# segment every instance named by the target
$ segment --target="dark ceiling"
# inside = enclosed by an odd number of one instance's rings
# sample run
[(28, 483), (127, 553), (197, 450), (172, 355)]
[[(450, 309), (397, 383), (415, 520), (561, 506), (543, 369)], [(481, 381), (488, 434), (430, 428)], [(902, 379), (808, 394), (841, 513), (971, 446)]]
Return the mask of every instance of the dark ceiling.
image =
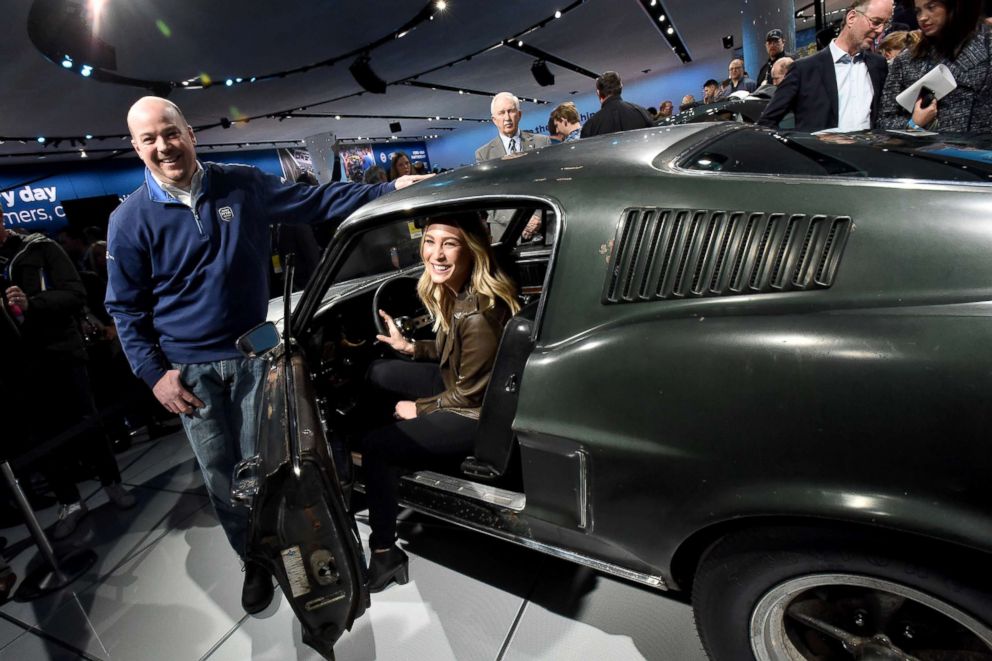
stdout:
[[(104, 0), (96, 34), (116, 49), (116, 75), (146, 80), (182, 81), (206, 74), (216, 83), (206, 89), (175, 89), (169, 97), (182, 107), (191, 125), (208, 127), (197, 133), (201, 146), (298, 140), (325, 131), (343, 138), (387, 137), (390, 116), (455, 117), (451, 120), (403, 119), (400, 137), (419, 138), (465, 127), (456, 117), (489, 120), (487, 97), (390, 84), (385, 95), (363, 93), (348, 69), (354, 57), (284, 78), (248, 83), (248, 79), (324, 61), (360, 48), (396, 32), (427, 5), (427, 0), (279, 0), (212, 0), (194, 3), (171, 0)], [(29, 0), (5, 0), (4, 39), (0, 40), (0, 59), (3, 63), (0, 100), (0, 164), (35, 162), (40, 151), (50, 159), (77, 158), (80, 145), (35, 142), (34, 137), (122, 136), (126, 131), (124, 120), (129, 105), (149, 90), (94, 80), (46, 59), (28, 37)], [(573, 0), (450, 0), (445, 10), (399, 39), (392, 39), (371, 52), (371, 67), (386, 82), (400, 81), (494, 45), (541, 22), (573, 4)], [(529, 44), (593, 71), (617, 70), (628, 81), (683, 66), (636, 0), (587, 0), (524, 38)], [(559, 103), (575, 91), (585, 93), (592, 89), (592, 79), (551, 64), (557, 80), (553, 87), (539, 87), (529, 71), (535, 57), (503, 46), (419, 77), (418, 81), (491, 92), (509, 89), (518, 95)], [(737, 0), (662, 0), (694, 60), (724, 56), (719, 36), (733, 33), (740, 39), (740, 12)], [(307, 106), (307, 113), (381, 116), (385, 118), (291, 118), (284, 121), (266, 116)], [(126, 139), (88, 139), (86, 147), (95, 157), (112, 149), (131, 149)], [(239, 117), (257, 118), (225, 129), (216, 124)], [(86, 7), (91, 0), (64, 0), (71, 5)], [(229, 87), (222, 81), (239, 77), (246, 81)]]

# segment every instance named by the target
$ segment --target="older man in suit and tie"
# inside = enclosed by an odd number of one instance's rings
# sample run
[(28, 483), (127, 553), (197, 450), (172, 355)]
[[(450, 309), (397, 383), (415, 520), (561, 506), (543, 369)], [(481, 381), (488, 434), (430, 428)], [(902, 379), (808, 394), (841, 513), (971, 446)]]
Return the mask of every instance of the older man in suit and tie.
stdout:
[(500, 92), (493, 97), (491, 104), (491, 110), (492, 120), (499, 132), (498, 136), (475, 151), (475, 158), (477, 163), (502, 157), (508, 154), (549, 146), (551, 142), (549, 137), (519, 130), (519, 123), (522, 115), (519, 99), (509, 92)]
[(876, 39), (883, 34), (891, 19), (893, 11), (892, 0), (854, 0), (847, 12), (841, 32), (827, 47), (814, 55), (798, 60), (791, 71), (782, 81), (758, 123), (773, 128), (790, 112), (795, 112), (796, 130), (808, 132), (831, 130), (847, 132), (870, 129), (876, 125), (882, 90), (888, 70), (885, 58), (870, 51)]
[[(550, 137), (526, 131), (520, 131), (519, 124), (522, 113), (519, 100), (516, 96), (508, 92), (500, 92), (493, 97), (491, 104), (491, 112), (492, 120), (499, 133), (497, 137), (476, 150), (475, 157), (477, 163), (503, 157), (507, 155), (551, 145)], [(492, 211), (489, 223), (491, 233), (494, 239), (500, 239), (507, 225), (512, 217), (513, 211)], [(539, 213), (534, 215), (523, 232), (523, 238), (528, 239), (539, 231), (541, 226)]]

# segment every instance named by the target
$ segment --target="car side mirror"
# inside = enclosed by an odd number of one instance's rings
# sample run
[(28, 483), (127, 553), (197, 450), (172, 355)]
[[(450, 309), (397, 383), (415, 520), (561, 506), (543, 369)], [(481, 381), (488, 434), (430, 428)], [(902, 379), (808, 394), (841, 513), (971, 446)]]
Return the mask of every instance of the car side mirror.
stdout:
[(249, 331), (238, 339), (236, 345), (239, 350), (249, 358), (259, 357), (271, 351), (280, 345), (281, 337), (275, 324), (271, 322), (264, 322)]

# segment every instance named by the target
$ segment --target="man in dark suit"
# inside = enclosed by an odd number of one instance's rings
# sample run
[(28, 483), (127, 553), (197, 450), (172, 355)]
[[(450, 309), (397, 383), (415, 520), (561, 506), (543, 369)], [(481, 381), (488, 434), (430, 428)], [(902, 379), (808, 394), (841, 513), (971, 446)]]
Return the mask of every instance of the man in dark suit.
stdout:
[(499, 132), (498, 136), (475, 151), (475, 159), (477, 163), (501, 157), (511, 153), (525, 151), (551, 145), (550, 137), (519, 130), (519, 123), (522, 115), (519, 99), (509, 92), (500, 92), (493, 97), (491, 104), (491, 110), (492, 120)]
[(597, 94), (601, 103), (601, 109), (590, 118), (582, 127), (581, 138), (585, 138), (622, 131), (651, 127), (655, 122), (644, 108), (635, 104), (624, 101), (621, 96), (622, 92), (622, 80), (617, 72), (607, 71), (596, 80)]
[(773, 128), (790, 112), (794, 112), (797, 130), (811, 132), (824, 130), (853, 131), (869, 129), (876, 125), (882, 89), (888, 72), (887, 60), (869, 50), (888, 25), (893, 11), (891, 0), (855, 0), (848, 11), (840, 34), (822, 51), (797, 61), (792, 70), (782, 81), (758, 123)]

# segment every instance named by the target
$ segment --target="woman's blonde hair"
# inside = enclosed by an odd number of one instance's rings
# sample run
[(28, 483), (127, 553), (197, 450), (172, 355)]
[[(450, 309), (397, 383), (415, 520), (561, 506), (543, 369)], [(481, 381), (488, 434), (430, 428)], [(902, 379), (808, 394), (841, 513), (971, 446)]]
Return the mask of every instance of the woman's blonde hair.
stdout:
[[(491, 308), (501, 299), (514, 315), (519, 311), (520, 305), (517, 299), (517, 289), (515, 284), (497, 264), (484, 223), (477, 213), (467, 212), (432, 218), (425, 221), (421, 243), (421, 256), (429, 227), (433, 224), (450, 225), (459, 229), (472, 258), (472, 271), (468, 283), (469, 290), (479, 297), (480, 310)], [(446, 285), (433, 283), (429, 270), (425, 269), (417, 285), (418, 296), (435, 320), (434, 329), (443, 329), (446, 333), (450, 328), (450, 319), (456, 296)]]
[(919, 41), (921, 33), (918, 31), (896, 31), (888, 34), (879, 44), (878, 49), (883, 55), (890, 51), (895, 51), (900, 52), (904, 50), (914, 48)]

